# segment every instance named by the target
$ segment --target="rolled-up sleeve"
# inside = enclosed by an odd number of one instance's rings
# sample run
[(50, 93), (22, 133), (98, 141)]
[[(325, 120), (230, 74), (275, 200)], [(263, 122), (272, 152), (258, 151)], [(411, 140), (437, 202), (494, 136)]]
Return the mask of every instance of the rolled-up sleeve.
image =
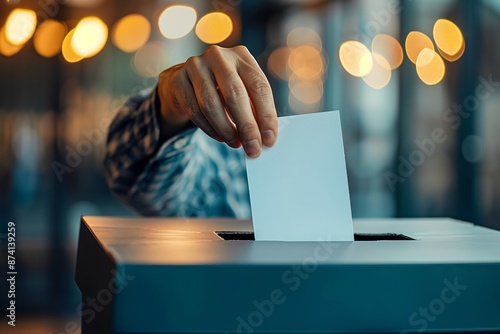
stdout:
[(104, 167), (105, 175), (110, 188), (125, 204), (144, 215), (152, 216), (213, 217), (231, 217), (248, 218), (250, 213), (244, 156), (241, 149), (235, 150), (210, 138), (197, 128), (189, 128), (162, 144), (159, 141), (158, 109), (159, 105), (155, 89), (149, 93), (136, 96), (130, 99), (117, 114), (109, 130)]

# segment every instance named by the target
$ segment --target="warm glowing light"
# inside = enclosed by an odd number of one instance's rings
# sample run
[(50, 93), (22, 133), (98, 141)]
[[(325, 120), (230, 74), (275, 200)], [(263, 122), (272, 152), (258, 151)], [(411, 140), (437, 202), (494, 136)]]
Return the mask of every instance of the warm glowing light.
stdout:
[(217, 44), (223, 41), (228, 38), (231, 34), (233, 30), (233, 23), (230, 17), (226, 14), (218, 12), (212, 12), (202, 17), (198, 22), (196, 26), (196, 33), (199, 38), (204, 42), (208, 44)]
[(308, 45), (314, 47), (315, 49), (322, 50), (322, 41), (319, 35), (314, 29), (306, 27), (299, 27), (290, 31), (287, 36), (287, 45), (291, 48), (296, 48), (303, 45)]
[(9, 15), (6, 21), (5, 26), (5, 37), (7, 41), (12, 45), (20, 45), (26, 43), (32, 36), (35, 30), (37, 21), (36, 13), (32, 10), (24, 9), (14, 9)]
[(100, 52), (104, 47), (106, 43), (108, 35), (108, 29), (105, 23), (100, 18), (93, 16), (89, 16), (80, 20), (75, 29), (75, 31), (71, 40), (71, 47), (76, 54), (85, 58), (88, 58), (93, 56)]
[(114, 25), (111, 36), (112, 36), (112, 40), (116, 47), (125, 52), (132, 52), (136, 51), (146, 43), (150, 36), (151, 30), (151, 24), (144, 16), (137, 14), (131, 14), (122, 18)]
[(356, 77), (362, 77), (368, 74), (371, 70), (373, 66), (373, 58), (370, 52), (367, 47), (363, 44), (359, 42), (355, 41), (345, 41), (341, 46), (339, 50), (339, 58), (342, 65), (347, 72), (352, 75)]
[(102, 4), (105, 0), (65, 0), (64, 3), (65, 6), (68, 6), (76, 8), (95, 8)]
[(323, 95), (323, 84), (322, 80), (290, 80), (289, 85), (290, 91), (295, 98), (299, 101), (305, 104), (314, 104), (320, 101)]
[(408, 57), (415, 64), (419, 55), (422, 50), (426, 48), (429, 49), (434, 50), (434, 46), (430, 38), (426, 35), (420, 32), (416, 31), (411, 31), (408, 35), (406, 39), (405, 46)]
[(73, 50), (72, 45), (72, 40), (74, 36), (75, 30), (74, 28), (73, 30), (69, 31), (65, 38), (64, 39), (62, 45), (62, 54), (65, 60), (70, 63), (74, 63), (79, 61), (83, 59), (84, 57), (79, 55)]
[(13, 45), (9, 43), (6, 39), (5, 34), (5, 27), (3, 27), (0, 31), (0, 54), (4, 55), (5, 56), (11, 56), (15, 54), (21, 50), (24, 45), (25, 44), (17, 45)]
[(158, 24), (161, 34), (165, 37), (171, 39), (177, 39), (182, 37), (188, 34), (192, 30), (196, 23), (197, 15), (195, 9), (189, 6), (179, 5), (175, 5), (166, 8), (162, 13), (159, 18)]
[(289, 56), (288, 60), (288, 64), (291, 69), (299, 78), (304, 79), (312, 79), (318, 77), (322, 75), (324, 71), (324, 63), (323, 58), (321, 52), (317, 49), (313, 47), (308, 45), (303, 45), (305, 46), (300, 46), (292, 50)]
[(145, 77), (155, 77), (163, 70), (168, 67), (168, 53), (167, 55), (165, 44), (158, 42), (149, 42), (137, 51), (134, 56), (132, 60), (132, 66), (135, 71), (139, 74)]
[(33, 42), (35, 50), (42, 56), (48, 58), (52, 57), (58, 54), (61, 50), (63, 41), (66, 35), (67, 31), (65, 24), (56, 20), (48, 19), (41, 24), (38, 28), (34, 36)]
[(450, 62), (452, 62), (456, 61), (461, 58), (465, 51), (466, 46), (465, 39), (464, 41), (461, 48), (457, 54), (453, 56), (450, 56), (441, 51), (438, 47), (438, 50), (439, 52), (443, 58)]
[(391, 66), (388, 60), (383, 57), (383, 56), (373, 52), (373, 66), (371, 71), (366, 75), (362, 77), (363, 81), (369, 86), (375, 89), (381, 89), (385, 87), (390, 82), (391, 78)]
[(420, 53), (417, 59), (416, 67), (418, 76), (425, 84), (430, 85), (435, 85), (439, 83), (444, 78), (445, 72), (445, 65), (443, 60), (438, 53), (431, 49), (425, 48)]
[(436, 21), (433, 29), (433, 33), (434, 39), (439, 50), (442, 55), (445, 55), (451, 58), (455, 56), (461, 52), (462, 54), (465, 49), (464, 44), (464, 39), (462, 33), (458, 27), (452, 22), (448, 20), (444, 19), (440, 19)]
[(288, 80), (289, 76), (290, 76), (291, 70), (288, 64), (288, 60), (291, 52), (290, 48), (286, 47), (281, 47), (272, 51), (268, 58), (267, 65), (268, 68), (271, 73), (278, 78), (284, 80)]
[(403, 60), (403, 51), (401, 46), (399, 42), (393, 37), (389, 35), (384, 34), (380, 34), (375, 36), (372, 42), (372, 52), (381, 56), (387, 60), (390, 65), (390, 69), (395, 69), (399, 67)]

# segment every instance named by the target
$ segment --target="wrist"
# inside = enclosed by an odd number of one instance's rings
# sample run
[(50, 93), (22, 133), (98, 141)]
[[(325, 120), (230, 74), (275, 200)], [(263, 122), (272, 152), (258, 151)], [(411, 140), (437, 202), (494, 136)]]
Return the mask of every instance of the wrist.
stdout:
[(156, 110), (160, 133), (160, 142), (162, 143), (188, 128), (192, 127), (194, 125), (183, 111), (175, 107), (174, 97), (172, 96), (170, 87), (176, 87), (169, 82), (170, 72), (174, 71), (181, 65), (177, 65), (165, 71), (160, 74), (158, 84), (156, 88), (157, 99), (156, 100)]

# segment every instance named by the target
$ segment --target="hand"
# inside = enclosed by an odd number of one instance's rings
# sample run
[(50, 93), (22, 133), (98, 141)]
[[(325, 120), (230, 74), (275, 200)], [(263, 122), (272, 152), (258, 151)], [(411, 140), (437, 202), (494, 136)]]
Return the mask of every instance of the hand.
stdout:
[(267, 79), (254, 58), (244, 46), (239, 46), (232, 48), (223, 48), (216, 46), (210, 46), (201, 56), (191, 57), (183, 64), (177, 65), (162, 72), (159, 77), (158, 90), (163, 119), (162, 132), (171, 134), (177, 132), (185, 126), (190, 120), (212, 138), (225, 143), (231, 147), (236, 148), (242, 145), (247, 155), (254, 158), (260, 156), (262, 145), (269, 147), (274, 146), (278, 133), (278, 121), (271, 88)]

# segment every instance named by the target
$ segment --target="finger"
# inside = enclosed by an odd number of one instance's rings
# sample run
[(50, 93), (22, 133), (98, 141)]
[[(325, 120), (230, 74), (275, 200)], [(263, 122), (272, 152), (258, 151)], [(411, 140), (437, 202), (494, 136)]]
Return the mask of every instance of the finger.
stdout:
[[(221, 58), (221, 61), (217, 61), (215, 66), (211, 66), (216, 82), (219, 87), (226, 105), (227, 110), (233, 119), (241, 141), (246, 153), (250, 157), (255, 158), (259, 156), (261, 151), (262, 142), (259, 128), (251, 107), (248, 94), (245, 87), (234, 66), (230, 64)], [(217, 49), (214, 49), (214, 52), (221, 52)], [(223, 57), (220, 53), (219, 57)]]
[(241, 146), (235, 125), (230, 120), (226, 112), (219, 96), (213, 76), (208, 67), (202, 65), (198, 57), (191, 57), (186, 63), (186, 71), (193, 88), (199, 108), (212, 127), (218, 134), (220, 138), (230, 146), (234, 148)]
[(188, 116), (194, 124), (195, 124), (210, 137), (218, 141), (223, 141), (217, 132), (206, 118), (202, 112), (198, 104), (196, 96), (192, 85), (189, 79), (185, 73), (181, 74), (182, 89), (175, 89), (175, 96), (180, 107), (185, 110)]
[(266, 77), (253, 57), (248, 51), (244, 51), (241, 61), (238, 67), (238, 71), (248, 93), (252, 104), (254, 108), (255, 117), (257, 121), (263, 142), (265, 146), (270, 147), (274, 145), (278, 134), (278, 119), (271, 87)]

